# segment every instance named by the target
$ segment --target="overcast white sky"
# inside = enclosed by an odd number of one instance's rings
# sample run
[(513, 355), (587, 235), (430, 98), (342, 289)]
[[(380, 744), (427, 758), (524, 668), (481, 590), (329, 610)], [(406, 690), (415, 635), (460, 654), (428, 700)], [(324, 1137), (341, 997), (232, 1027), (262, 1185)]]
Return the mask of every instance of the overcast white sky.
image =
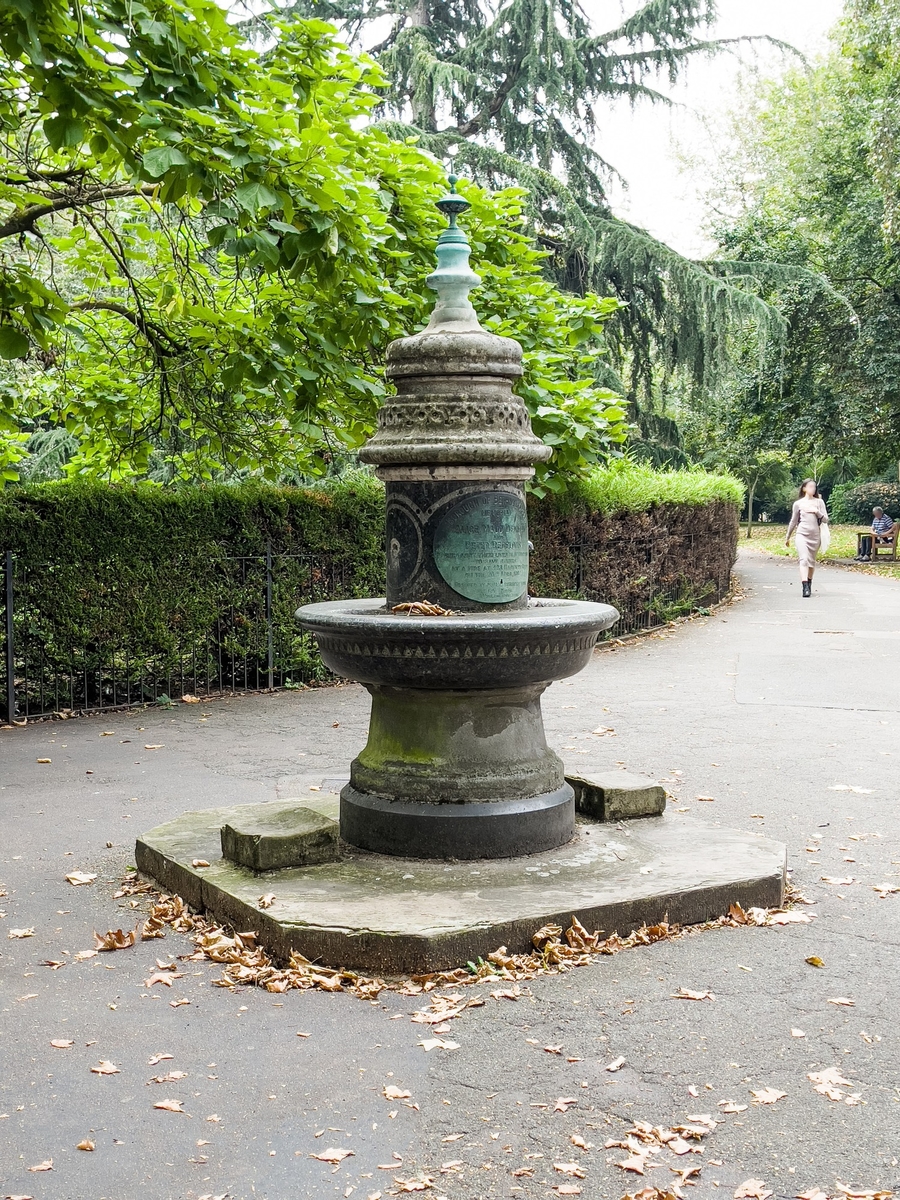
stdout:
[[(619, 169), (630, 185), (626, 193), (616, 188), (612, 194), (617, 212), (686, 254), (699, 257), (711, 249), (702, 229), (704, 208), (701, 196), (707, 181), (681, 169), (679, 152), (709, 154), (710, 138), (702, 118), (728, 109), (732, 104), (733, 89), (742, 67), (737, 58), (725, 53), (710, 61), (698, 57), (676, 89), (667, 89), (680, 106), (673, 108), (643, 103), (632, 113), (626, 104), (598, 114), (598, 151)], [(827, 46), (827, 34), (842, 14), (842, 0), (719, 0), (719, 19), (712, 36), (721, 37), (767, 34), (792, 44), (810, 57)], [(611, 28), (621, 15), (638, 7), (633, 0), (582, 0), (598, 28)], [(739, 50), (746, 65), (754, 64), (767, 76), (783, 70), (783, 55), (770, 48)]]

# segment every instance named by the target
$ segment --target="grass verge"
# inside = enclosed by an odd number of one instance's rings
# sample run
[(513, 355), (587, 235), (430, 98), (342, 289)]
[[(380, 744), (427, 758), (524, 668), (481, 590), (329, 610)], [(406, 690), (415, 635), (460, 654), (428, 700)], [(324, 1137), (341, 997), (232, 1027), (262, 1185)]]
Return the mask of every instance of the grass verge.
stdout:
[[(825, 563), (831, 562), (857, 572), (900, 579), (900, 563), (850, 563), (839, 561), (855, 558), (857, 544), (857, 530), (862, 527), (855, 525), (836, 525), (831, 525), (832, 539), (828, 552), (819, 556), (819, 561)], [(751, 539), (747, 541), (745, 525), (741, 530), (739, 546), (761, 551), (783, 557), (795, 557), (793, 542), (790, 547), (785, 547), (786, 525), (760, 524), (753, 526)]]

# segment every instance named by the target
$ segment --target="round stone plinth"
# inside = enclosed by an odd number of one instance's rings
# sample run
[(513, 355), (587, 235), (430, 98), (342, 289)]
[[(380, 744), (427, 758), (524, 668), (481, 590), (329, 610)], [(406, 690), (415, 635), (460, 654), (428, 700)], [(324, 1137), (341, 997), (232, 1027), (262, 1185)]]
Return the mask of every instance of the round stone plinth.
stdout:
[(511, 689), (437, 690), (368, 686), (373, 701), (367, 744), (350, 766), (350, 783), (341, 797), (341, 837), (348, 843), (370, 851), (427, 858), (461, 859), (516, 856), (558, 847), (570, 839), (574, 831), (574, 790), (565, 782), (563, 761), (547, 746), (540, 704), (544, 684)]
[(349, 783), (341, 792), (340, 827), (343, 840), (361, 849), (377, 853), (431, 859), (467, 860), (516, 857), (557, 849), (571, 840), (575, 831), (574, 790), (565, 783), (556, 791), (524, 799), (461, 803), (434, 803), (394, 800), (359, 792)]

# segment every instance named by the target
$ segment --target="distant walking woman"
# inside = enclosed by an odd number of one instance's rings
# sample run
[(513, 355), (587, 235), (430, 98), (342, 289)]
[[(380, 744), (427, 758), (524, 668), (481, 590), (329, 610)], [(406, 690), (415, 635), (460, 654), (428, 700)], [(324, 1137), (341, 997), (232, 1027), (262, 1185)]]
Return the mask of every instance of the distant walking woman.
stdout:
[(789, 546), (791, 534), (796, 530), (796, 547), (798, 556), (803, 597), (809, 597), (817, 556), (821, 543), (821, 525), (828, 525), (829, 518), (825, 505), (818, 492), (816, 481), (812, 479), (806, 479), (801, 486), (798, 499), (794, 503), (785, 544)]

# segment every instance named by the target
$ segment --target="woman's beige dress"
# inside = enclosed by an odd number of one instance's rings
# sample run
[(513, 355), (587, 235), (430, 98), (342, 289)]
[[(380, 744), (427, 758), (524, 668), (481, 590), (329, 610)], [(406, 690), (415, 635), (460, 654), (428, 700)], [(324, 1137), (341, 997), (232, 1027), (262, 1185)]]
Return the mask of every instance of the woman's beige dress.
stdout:
[(816, 566), (816, 558), (821, 542), (820, 522), (829, 518), (822, 498), (810, 499), (799, 499), (793, 503), (792, 515), (787, 534), (788, 539), (796, 528), (796, 547), (800, 566), (811, 569)]

